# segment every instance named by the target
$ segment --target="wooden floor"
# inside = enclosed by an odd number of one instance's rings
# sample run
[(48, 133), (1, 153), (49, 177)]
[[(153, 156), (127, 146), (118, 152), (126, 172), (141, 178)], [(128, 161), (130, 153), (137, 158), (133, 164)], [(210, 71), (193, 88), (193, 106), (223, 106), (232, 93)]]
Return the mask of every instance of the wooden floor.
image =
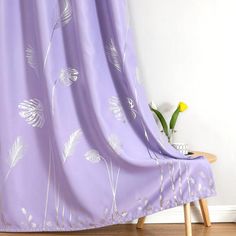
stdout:
[[(46, 236), (61, 235), (59, 236), (67, 235), (90, 236), (149, 236), (184, 236), (184, 224), (145, 224), (144, 229), (140, 230), (136, 230), (135, 225), (127, 224), (125, 225), (117, 225), (103, 228), (94, 230), (89, 230), (77, 232), (47, 233), (22, 233), (18, 234), (12, 233), (0, 233), (0, 236), (17, 236), (21, 235), (34, 236)], [(214, 224), (209, 228), (204, 227), (202, 224), (193, 224), (193, 236), (236, 236), (236, 222), (231, 224)]]

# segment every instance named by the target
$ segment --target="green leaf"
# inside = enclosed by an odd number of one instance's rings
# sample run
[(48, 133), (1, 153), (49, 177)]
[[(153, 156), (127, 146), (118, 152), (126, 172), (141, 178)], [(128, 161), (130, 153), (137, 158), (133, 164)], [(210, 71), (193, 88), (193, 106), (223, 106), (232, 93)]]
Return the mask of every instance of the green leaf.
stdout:
[(174, 130), (178, 116), (179, 116), (180, 111), (179, 107), (178, 107), (173, 114), (170, 121), (170, 125), (169, 126), (171, 130)]
[(160, 114), (162, 113), (157, 110), (152, 108), (151, 109), (155, 114), (158, 118), (159, 119), (162, 126), (163, 130), (167, 137), (168, 137), (169, 133), (168, 135), (168, 128), (167, 123), (164, 117), (162, 114)]

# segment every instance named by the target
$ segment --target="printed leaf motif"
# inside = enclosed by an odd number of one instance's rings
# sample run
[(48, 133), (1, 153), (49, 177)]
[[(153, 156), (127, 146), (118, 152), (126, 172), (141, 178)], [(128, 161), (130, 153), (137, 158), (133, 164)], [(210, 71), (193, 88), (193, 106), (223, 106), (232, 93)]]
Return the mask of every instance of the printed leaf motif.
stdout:
[(33, 98), (35, 99), (25, 100), (17, 106), (19, 107), (20, 112), (19, 110), (19, 115), (26, 120), (27, 123), (34, 127), (42, 128), (44, 124), (45, 120), (43, 111), (43, 107), (40, 101), (40, 100)]
[(29, 215), (28, 218), (28, 222), (31, 222), (32, 220), (32, 215)]
[(118, 154), (121, 152), (122, 146), (118, 137), (117, 136), (112, 134), (112, 136), (111, 134), (108, 138), (108, 141), (113, 150)]
[(22, 140), (20, 136), (18, 136), (12, 146), (9, 152), (10, 165), (10, 169), (11, 168), (15, 167), (19, 160), (23, 158), (24, 146)]
[(70, 21), (72, 18), (72, 9), (70, 0), (63, 0), (63, 8), (62, 6), (63, 10), (60, 13), (60, 14), (57, 19), (54, 27), (55, 29), (65, 25), (70, 22)]
[(105, 45), (105, 50), (108, 60), (115, 68), (116, 69), (120, 72), (121, 72), (122, 68), (120, 55), (119, 55), (114, 43), (112, 39), (111, 39), (109, 43), (107, 43), (106, 47)]
[(93, 149), (89, 150), (89, 151), (85, 153), (85, 159), (91, 162), (92, 163), (96, 163), (100, 162), (101, 158), (102, 158), (98, 152), (97, 150)]
[(123, 217), (124, 217), (128, 215), (128, 212), (124, 211), (121, 213), (122, 218)]
[(69, 139), (64, 145), (63, 158), (64, 162), (66, 161), (68, 157), (72, 156), (76, 145), (82, 133), (83, 132), (79, 129), (77, 130), (70, 135)]
[(79, 78), (79, 73), (76, 69), (72, 68), (66, 68), (61, 70), (59, 78), (61, 83), (66, 86), (69, 86)]
[(124, 112), (119, 99), (117, 98), (119, 97), (112, 96), (109, 100), (109, 106), (110, 110), (113, 114), (116, 119), (120, 121), (125, 122), (125, 119)]
[[(56, 29), (61, 27), (69, 23), (72, 18), (72, 9), (70, 0), (62, 0), (58, 3), (62, 2), (62, 10), (57, 10), (56, 15), (56, 19), (52, 22), (55, 22), (53, 26), (52, 33), (51, 31), (50, 39), (46, 52), (44, 60), (43, 67), (45, 69), (47, 62), (47, 61), (51, 47), (54, 34), (54, 33)], [(59, 14), (58, 16), (58, 12), (60, 12)]]
[(27, 214), (27, 210), (25, 208), (21, 208), (22, 213), (25, 215)]
[(198, 191), (201, 191), (202, 190), (202, 186), (200, 182), (198, 185)]
[(137, 112), (135, 108), (133, 107), (135, 107), (133, 99), (129, 98), (127, 98), (128, 104), (130, 109), (132, 113), (133, 118), (135, 119), (137, 115)]
[(37, 69), (37, 62), (35, 52), (33, 48), (31, 48), (33, 47), (29, 45), (26, 49), (25, 51), (26, 55), (27, 63), (28, 61), (29, 66), (34, 69)]
[(31, 220), (33, 220), (33, 216), (29, 213), (28, 212), (25, 208), (21, 208), (21, 211), (25, 217), (25, 222), (22, 222), (22, 225), (26, 226), (24, 227), (29, 227), (36, 228), (37, 226), (37, 224), (36, 223)]

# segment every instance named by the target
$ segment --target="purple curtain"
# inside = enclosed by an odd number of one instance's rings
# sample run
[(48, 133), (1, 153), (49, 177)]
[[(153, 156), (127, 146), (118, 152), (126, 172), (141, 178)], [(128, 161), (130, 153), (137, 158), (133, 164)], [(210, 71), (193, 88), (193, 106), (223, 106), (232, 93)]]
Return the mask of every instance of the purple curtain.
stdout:
[(213, 177), (208, 162), (202, 157), (191, 159), (187, 158), (175, 150), (158, 130), (148, 106), (136, 61), (133, 46), (126, 1), (121, 0), (0, 0), (0, 185), (0, 231), (54, 231), (79, 230), (126, 222), (142, 216), (211, 196), (215, 194)]

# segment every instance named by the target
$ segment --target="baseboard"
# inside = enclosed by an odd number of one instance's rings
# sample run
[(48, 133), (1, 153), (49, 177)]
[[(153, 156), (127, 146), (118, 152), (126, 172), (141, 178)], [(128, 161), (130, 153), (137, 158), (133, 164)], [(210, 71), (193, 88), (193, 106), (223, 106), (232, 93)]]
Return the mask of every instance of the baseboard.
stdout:
[[(145, 221), (145, 223), (184, 223), (183, 207), (177, 207), (175, 208), (166, 210), (147, 217)], [(209, 210), (211, 222), (236, 222), (236, 205), (219, 205), (215, 206), (209, 206)], [(192, 205), (191, 208), (191, 212), (192, 216), (191, 218), (193, 223), (197, 223), (202, 222), (202, 219), (200, 210), (199, 206)], [(132, 222), (135, 223), (137, 222)]]

